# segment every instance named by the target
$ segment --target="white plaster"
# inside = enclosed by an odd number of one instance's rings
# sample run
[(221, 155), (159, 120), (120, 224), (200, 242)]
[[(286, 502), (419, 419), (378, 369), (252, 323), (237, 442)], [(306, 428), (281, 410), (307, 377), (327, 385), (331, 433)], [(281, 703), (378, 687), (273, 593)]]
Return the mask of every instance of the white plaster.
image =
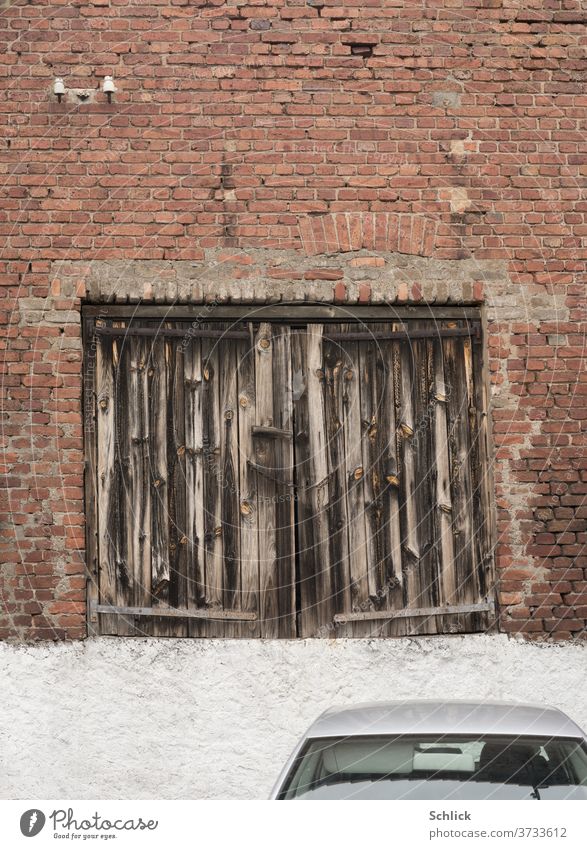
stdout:
[(586, 646), (557, 644), (534, 645), (502, 636), (473, 635), (414, 639), (314, 641), (217, 641), (98, 638), (81, 643), (21, 645), (0, 644), (0, 689), (3, 697), (0, 718), (0, 798), (265, 798), (287, 755), (309, 723), (328, 705), (361, 701), (422, 697), (509, 699), (557, 705), (586, 728), (587, 724), (587, 659)]

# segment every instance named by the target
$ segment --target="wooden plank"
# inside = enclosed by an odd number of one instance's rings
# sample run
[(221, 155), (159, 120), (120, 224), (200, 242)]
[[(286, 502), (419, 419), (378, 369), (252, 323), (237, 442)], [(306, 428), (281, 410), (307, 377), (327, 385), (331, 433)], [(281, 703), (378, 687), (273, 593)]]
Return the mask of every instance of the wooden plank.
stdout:
[[(183, 347), (174, 339), (165, 339), (165, 349), (166, 381), (168, 389), (166, 401), (166, 451), (169, 483), (168, 492), (168, 542), (170, 578), (169, 582), (168, 601), (171, 606), (180, 608), (188, 605), (188, 538), (186, 512), (186, 487), (185, 412), (185, 369)], [(159, 636), (187, 636), (188, 630), (185, 622), (172, 623), (162, 620), (153, 624)]]
[(447, 414), (448, 391), (445, 379), (443, 349), (440, 339), (433, 342), (434, 358), (434, 434), (436, 491), (435, 514), (435, 542), (437, 546), (439, 559), (439, 594), (440, 604), (449, 605), (458, 603), (454, 558), (453, 521), (453, 508), (451, 496)]
[(242, 611), (255, 614), (255, 619), (235, 627), (241, 630), (235, 635), (250, 638), (260, 636), (260, 628), (257, 615), (259, 608), (259, 519), (256, 474), (252, 471), (248, 462), (254, 451), (252, 431), (255, 420), (256, 403), (255, 390), (255, 352), (253, 326), (249, 326), (249, 338), (247, 342), (237, 342), (238, 435), (239, 447), (238, 461), (239, 485), (239, 518), (241, 573), (241, 594), (240, 607)]
[(414, 454), (413, 439), (415, 431), (414, 408), (414, 370), (410, 346), (408, 342), (401, 342), (399, 346), (399, 371), (397, 377), (396, 391), (399, 399), (398, 436), (401, 464), (399, 500), (400, 504), (400, 520), (402, 543), (402, 562), (404, 593), (404, 602), (407, 608), (417, 606), (420, 590), (418, 567), (420, 556), (418, 537), (418, 513), (416, 495), (416, 462)]
[(376, 470), (373, 466), (374, 442), (378, 424), (372, 401), (377, 392), (376, 383), (376, 349), (371, 345), (361, 344), (358, 350), (360, 369), (360, 407), (362, 430), (361, 444), (362, 448), (363, 488), (363, 511), (366, 523), (366, 557), (368, 596), (362, 604), (376, 605), (380, 600), (378, 595), (379, 581), (379, 557), (377, 548), (378, 536), (377, 496), (373, 484), (377, 487)]
[(296, 428), (296, 454), (298, 485), (298, 550), (299, 592), (298, 635), (304, 637), (330, 637), (334, 635), (333, 579), (329, 561), (328, 486), (328, 469), (326, 443), (322, 356), (322, 325), (310, 325), (304, 330), (294, 334), (294, 373), (293, 378), (294, 394), (299, 396), (295, 404)]
[[(345, 362), (343, 377), (344, 469), (346, 482), (345, 493), (346, 504), (350, 594), (350, 612), (356, 612), (369, 608), (367, 529), (365, 510), (364, 485), (364, 462), (362, 450), (361, 385), (361, 369), (358, 342), (344, 343)], [(368, 636), (370, 629), (357, 624), (352, 629), (342, 628), (342, 624), (337, 630), (338, 636)]]
[[(400, 305), (349, 305), (339, 306), (331, 303), (287, 303), (255, 305), (255, 318), (260, 321), (295, 322), (315, 321), (319, 323), (329, 322), (368, 321), (396, 321), (414, 319), (430, 320), (431, 314), (430, 306)], [(142, 318), (188, 321), (195, 318), (199, 323), (210, 313), (210, 304), (183, 304), (179, 305), (147, 304), (136, 305), (112, 304), (88, 305), (82, 305), (82, 316), (109, 318)], [(480, 310), (478, 306), (453, 306), (443, 305), (434, 308), (435, 320), (447, 319), (480, 320)], [(251, 304), (215, 304), (213, 310), (215, 320), (224, 321), (230, 319), (249, 319), (251, 314)]]
[[(419, 607), (436, 607), (439, 603), (439, 587), (438, 556), (434, 531), (436, 495), (433, 476), (434, 468), (433, 429), (431, 425), (434, 416), (435, 402), (431, 391), (434, 381), (431, 340), (418, 339), (410, 343), (413, 354), (414, 374), (413, 392), (414, 410), (414, 435), (410, 439), (415, 461), (416, 489), (414, 495), (417, 505), (416, 509), (418, 517), (417, 530), (419, 558), (414, 575), (417, 581), (417, 594), (410, 599), (410, 606)], [(419, 633), (421, 625), (413, 622), (414, 626), (412, 633)], [(427, 628), (429, 634), (433, 629), (434, 622), (429, 622)]]
[(332, 579), (332, 604), (335, 612), (343, 612), (351, 608), (348, 526), (350, 519), (347, 513), (347, 487), (345, 457), (344, 416), (344, 373), (346, 369), (346, 356), (340, 344), (331, 342), (325, 342), (323, 337), (322, 348), (322, 369), (325, 377), (322, 382), (325, 438), (326, 447), (328, 503), (327, 509), (328, 521), (329, 566)]
[[(219, 377), (219, 345), (211, 339), (201, 339), (203, 388), (202, 399), (204, 496), (206, 583), (206, 606), (215, 613), (222, 609), (223, 601), (222, 593), (223, 579), (222, 518), (220, 447), (221, 439)], [(210, 637), (224, 637), (224, 625), (220, 623), (210, 623), (205, 634)]]
[[(241, 597), (239, 496), (238, 490), (239, 470), (238, 418), (237, 364), (235, 342), (231, 339), (218, 342), (219, 352), (220, 431), (220, 467), (223, 568), (222, 597), (224, 610), (240, 609)], [(238, 629), (226, 624), (224, 637), (238, 637)]]
[[(276, 537), (276, 579), (277, 585), (278, 637), (293, 639), (296, 635), (295, 569), (295, 521), (294, 500), (295, 494), (293, 485), (275, 492), (274, 502)], [(293, 425), (292, 389), (292, 364), (290, 328), (285, 326), (273, 328), (272, 338), (273, 346), (273, 424), (280, 435), (290, 433)], [(277, 478), (293, 482), (294, 474), (294, 463), (293, 444), (291, 439), (278, 438), (274, 447), (275, 470)], [(273, 434), (265, 432), (264, 439), (274, 438)]]
[(442, 606), (423, 608), (407, 608), (395, 610), (387, 610), (342, 614), (337, 614), (334, 619), (338, 622), (358, 622), (405, 618), (432, 617), (477, 612), (492, 611), (494, 605), (490, 602), (480, 602), (471, 604)]
[(478, 564), (479, 568), (478, 583), (480, 593), (490, 595), (495, 593), (495, 581), (492, 542), (496, 537), (494, 508), (489, 494), (493, 491), (491, 453), (489, 439), (489, 422), (488, 381), (484, 371), (482, 353), (483, 349), (478, 342), (472, 345), (472, 391), (468, 402), (473, 412), (473, 441), (477, 450), (476, 460), (473, 472), (473, 483), (475, 495), (474, 515), (473, 519), (478, 546)]
[(478, 568), (474, 543), (474, 529), (472, 519), (473, 490), (471, 468), (471, 446), (470, 442), (467, 380), (462, 341), (455, 338), (443, 340), (443, 349), (447, 395), (448, 437), (450, 472), (450, 485), (452, 508), (452, 526), (454, 541), (455, 591), (460, 604), (478, 601), (478, 589), (475, 582)]
[(408, 326), (403, 330), (389, 331), (380, 325), (369, 326), (369, 331), (355, 332), (351, 330), (341, 333), (334, 330), (327, 330), (324, 337), (324, 341), (335, 342), (366, 341), (373, 342), (375, 337), (377, 342), (392, 340), (403, 340), (452, 337), (469, 337), (476, 334), (478, 330), (477, 326), (470, 325), (466, 328), (440, 329), (434, 325), (428, 328), (419, 327), (412, 329)]
[(308, 380), (307, 345), (306, 329), (292, 329), (291, 347), (292, 351), (292, 390), (294, 425), (294, 473), (297, 511), (296, 538), (296, 611), (298, 636), (316, 636), (320, 627), (317, 604), (318, 594), (318, 565), (317, 550), (315, 545), (311, 494), (311, 484), (314, 479), (313, 462), (309, 447), (309, 440), (311, 431), (307, 384)]
[[(130, 364), (130, 402), (129, 413), (130, 435), (130, 459), (128, 501), (126, 505), (130, 547), (129, 554), (129, 568), (133, 574), (131, 599), (133, 606), (142, 606), (151, 599), (152, 587), (151, 548), (151, 495), (149, 465), (149, 413), (148, 376), (149, 342), (145, 339), (130, 337), (127, 341), (129, 346)], [(142, 634), (151, 632), (136, 623), (133, 632)]]
[[(190, 339), (184, 350), (184, 388), (185, 416), (186, 472), (185, 486), (186, 492), (186, 519), (188, 582), (187, 586), (188, 608), (204, 609), (206, 602), (205, 548), (204, 477), (203, 432), (203, 386), (201, 344), (199, 339)], [(205, 637), (205, 626), (195, 618), (188, 622), (189, 637)]]
[[(261, 637), (279, 637), (279, 612), (277, 566), (277, 545), (275, 499), (279, 495), (274, 482), (277, 477), (275, 443), (274, 439), (254, 438), (254, 462), (264, 473), (256, 472), (259, 523), (260, 617)], [(268, 323), (261, 323), (255, 336), (255, 370), (256, 426), (273, 427), (275, 414), (273, 395), (273, 371), (274, 359), (272, 329)]]
[[(401, 607), (403, 603), (402, 582), (401, 536), (398, 491), (400, 477), (397, 456), (393, 345), (388, 339), (381, 341), (390, 325), (373, 325), (371, 339), (358, 343), (361, 372), (360, 391), (361, 398), (362, 444), (364, 475), (364, 509), (367, 525), (367, 561), (369, 565), (369, 593), (361, 603), (362, 611)], [(356, 624), (352, 633), (359, 635), (380, 636), (389, 631), (388, 626), (382, 626), (377, 630), (363, 630)]]
[[(170, 561), (170, 503), (174, 498), (174, 483), (168, 460), (168, 453), (169, 379), (167, 361), (167, 345), (162, 337), (144, 340), (147, 357), (146, 367), (148, 395), (147, 412), (149, 424), (147, 438), (148, 459), (147, 470), (149, 478), (151, 505), (151, 592), (150, 603), (169, 605), (172, 568)], [(142, 630), (154, 636), (170, 636), (175, 634), (172, 623), (167, 620), (160, 619), (142, 623)]]
[[(372, 354), (372, 379), (370, 383), (370, 423), (366, 437), (369, 447), (372, 502), (370, 511), (374, 517), (375, 534), (377, 597), (373, 604), (375, 609), (393, 609), (403, 607), (401, 539), (399, 508), (399, 477), (394, 372), (394, 347), (398, 343), (384, 337), (388, 325), (373, 325), (375, 339), (368, 344)], [(370, 631), (371, 636), (396, 635), (406, 633), (402, 622), (380, 627), (377, 632)]]
[(96, 613), (120, 616), (167, 618), (182, 620), (192, 619), (199, 620), (228, 622), (254, 619), (256, 614), (242, 611), (212, 610), (197, 608), (193, 609), (187, 608), (179, 608), (152, 607), (122, 606), (99, 604), (93, 607)]
[[(118, 548), (118, 503), (117, 468), (115, 464), (116, 441), (115, 420), (116, 403), (114, 381), (114, 357), (112, 341), (100, 338), (97, 342), (96, 357), (96, 456), (97, 490), (96, 494), (97, 528), (97, 550), (100, 600), (108, 604), (116, 604), (118, 600), (118, 565), (120, 554)], [(99, 631), (104, 634), (117, 634), (119, 621), (115, 618), (102, 616), (99, 623)]]
[(169, 555), (169, 493), (170, 481), (168, 471), (167, 442), (167, 417), (168, 395), (166, 353), (166, 343), (160, 338), (153, 341), (150, 347), (147, 369), (149, 404), (149, 472), (151, 492), (151, 535), (152, 581), (153, 595), (163, 603), (169, 603), (170, 566)]
[[(116, 506), (111, 522), (118, 539), (116, 569), (116, 601), (112, 602), (121, 606), (144, 604), (151, 591), (150, 535), (151, 529), (150, 498), (146, 456), (148, 422), (145, 415), (146, 399), (146, 364), (142, 340), (123, 338), (112, 343), (115, 372), (114, 419), (116, 435), (114, 460), (117, 471)], [(139, 635), (144, 633), (131, 618), (119, 617), (117, 631), (119, 635)]]
[(148, 327), (132, 325), (123, 329), (112, 327), (99, 327), (97, 331), (99, 335), (110, 337), (129, 337), (133, 336), (144, 337), (170, 338), (188, 340), (193, 338), (222, 339), (245, 339), (249, 336), (246, 331), (225, 331), (214, 329), (193, 329), (188, 324), (185, 328), (169, 327), (162, 325)]
[(87, 602), (87, 632), (90, 637), (99, 633), (98, 616), (90, 610), (92, 604), (96, 604), (99, 600), (98, 537), (98, 516), (97, 497), (98, 493), (97, 470), (96, 382), (97, 352), (99, 341), (94, 332), (94, 321), (86, 317), (83, 321), (83, 344), (84, 348), (82, 409), (83, 415), (84, 450), (85, 539)]

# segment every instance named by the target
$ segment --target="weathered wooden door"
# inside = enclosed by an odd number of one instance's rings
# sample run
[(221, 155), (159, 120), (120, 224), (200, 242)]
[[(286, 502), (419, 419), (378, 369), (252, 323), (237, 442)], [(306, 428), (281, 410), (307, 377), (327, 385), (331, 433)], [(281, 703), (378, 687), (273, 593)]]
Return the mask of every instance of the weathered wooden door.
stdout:
[(492, 604), (489, 594), (491, 568), (483, 391), (473, 328), (463, 322), (389, 322), (370, 325), (262, 322), (108, 321), (88, 322), (86, 372), (94, 404), (86, 420), (91, 622), (100, 633), (225, 637), (314, 637), (412, 634), (485, 629), (490, 622)]
[(101, 633), (233, 637), (295, 637), (293, 452), (290, 380), (290, 328), (262, 323), (236, 329), (230, 324), (132, 322), (129, 327), (126, 322), (100, 323), (92, 329), (96, 410), (85, 430), (88, 444), (90, 533), (92, 618)]
[(299, 607), (298, 624), (300, 636), (374, 636), (480, 630), (488, 626), (493, 607), (489, 594), (490, 554), (488, 529), (490, 513), (487, 497), (487, 464), (480, 359), (473, 354), (475, 330), (463, 322), (410, 322), (409, 328), (400, 322), (368, 325), (314, 325), (293, 334), (293, 375), (296, 442)]

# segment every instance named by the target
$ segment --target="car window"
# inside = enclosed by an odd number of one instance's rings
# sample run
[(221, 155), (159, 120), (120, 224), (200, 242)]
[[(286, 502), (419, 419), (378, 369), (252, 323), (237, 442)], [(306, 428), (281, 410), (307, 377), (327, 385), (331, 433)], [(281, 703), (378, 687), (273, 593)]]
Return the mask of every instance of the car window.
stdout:
[(316, 739), (308, 742), (292, 767), (279, 795), (282, 799), (305, 798), (442, 798), (443, 792), (449, 798), (541, 798), (541, 792), (555, 788), (555, 796), (571, 788), (583, 788), (587, 797), (587, 753), (581, 741), (575, 740), (504, 736), (462, 737), (447, 735), (440, 737), (407, 735), (402, 737), (370, 736)]

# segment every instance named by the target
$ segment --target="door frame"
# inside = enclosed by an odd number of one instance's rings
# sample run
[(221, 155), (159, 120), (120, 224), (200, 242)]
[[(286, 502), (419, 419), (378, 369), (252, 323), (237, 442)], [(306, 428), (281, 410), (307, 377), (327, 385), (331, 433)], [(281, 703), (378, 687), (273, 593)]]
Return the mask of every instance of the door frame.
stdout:
[[(93, 419), (95, 408), (93, 387), (95, 376), (95, 321), (100, 319), (182, 321), (196, 320), (206, 324), (228, 320), (285, 324), (292, 326), (311, 323), (374, 322), (425, 319), (472, 321), (479, 325), (478, 343), (486, 338), (486, 311), (483, 305), (397, 305), (393, 304), (367, 305), (356, 304), (346, 305), (292, 301), (279, 303), (217, 304), (211, 301), (170, 305), (149, 303), (123, 304), (86, 302), (81, 305), (82, 327), (82, 390), (81, 399), (83, 430), (84, 472), (84, 499), (87, 578), (87, 621), (88, 635), (97, 635), (95, 606), (99, 603), (98, 590), (98, 561), (96, 476), (91, 472), (95, 468), (96, 456)], [(496, 610), (496, 593), (495, 550), (497, 525), (493, 468), (494, 456), (489, 398), (489, 373), (486, 345), (480, 344), (482, 385), (478, 387), (484, 400), (484, 425), (488, 466), (486, 494), (489, 509), (487, 538), (491, 554), (488, 576), (492, 606)], [(94, 366), (88, 352), (94, 344)], [(495, 630), (497, 623), (497, 613), (489, 629)]]

